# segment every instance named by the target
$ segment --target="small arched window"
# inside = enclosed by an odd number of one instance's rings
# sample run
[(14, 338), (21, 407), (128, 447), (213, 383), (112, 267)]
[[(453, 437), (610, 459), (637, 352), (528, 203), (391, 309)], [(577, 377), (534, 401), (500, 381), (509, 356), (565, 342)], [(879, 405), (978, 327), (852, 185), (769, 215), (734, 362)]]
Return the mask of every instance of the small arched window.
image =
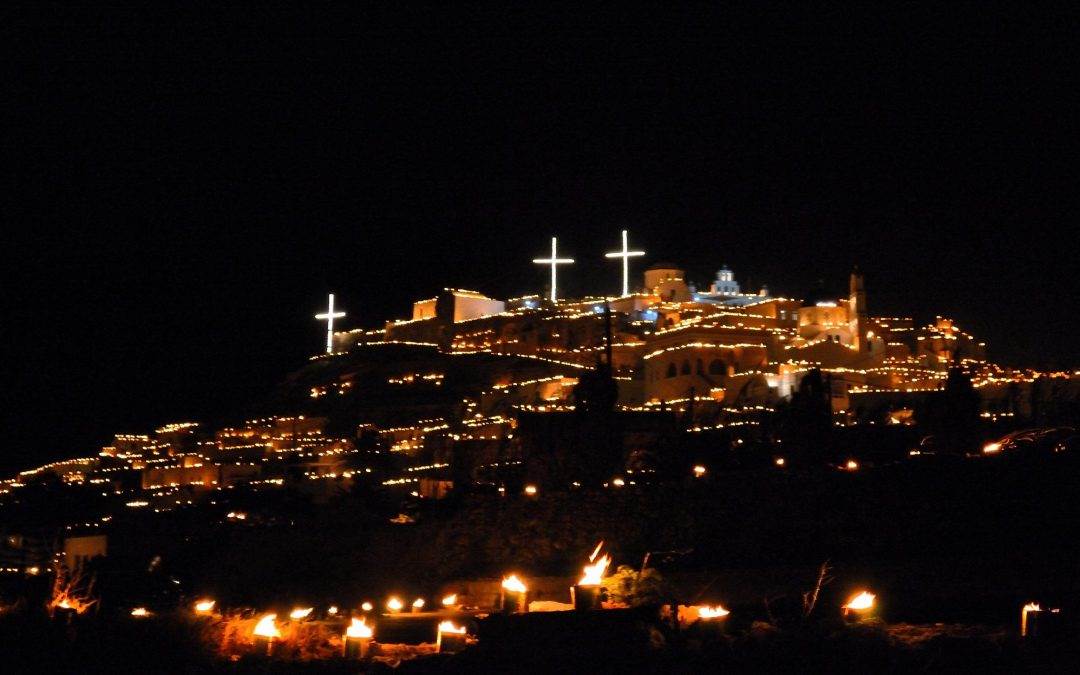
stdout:
[(669, 378), (675, 377), (677, 374), (677, 369), (675, 363), (669, 363), (667, 370), (666, 377)]
[(691, 373), (691, 369), (690, 364), (688, 360), (683, 360), (681, 368), (681, 375), (687, 375)]
[(723, 364), (718, 358), (710, 362), (708, 369), (709, 374), (714, 375), (720, 375), (724, 373), (724, 368)]

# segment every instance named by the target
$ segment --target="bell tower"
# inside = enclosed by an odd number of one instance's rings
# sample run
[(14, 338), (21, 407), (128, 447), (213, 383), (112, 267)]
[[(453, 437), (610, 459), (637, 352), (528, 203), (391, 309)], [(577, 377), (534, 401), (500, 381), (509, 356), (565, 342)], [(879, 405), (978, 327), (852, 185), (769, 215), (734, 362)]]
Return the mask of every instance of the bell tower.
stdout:
[(853, 337), (853, 345), (858, 352), (868, 352), (870, 348), (867, 336), (867, 325), (866, 294), (863, 275), (856, 266), (850, 274), (849, 283), (849, 329)]

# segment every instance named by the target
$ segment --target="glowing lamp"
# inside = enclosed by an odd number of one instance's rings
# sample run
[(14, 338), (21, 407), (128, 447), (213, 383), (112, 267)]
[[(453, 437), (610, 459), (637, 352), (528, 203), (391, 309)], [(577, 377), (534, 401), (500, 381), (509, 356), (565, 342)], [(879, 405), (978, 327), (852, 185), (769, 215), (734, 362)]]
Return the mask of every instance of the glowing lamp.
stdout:
[(535, 496), (538, 492), (538, 488), (534, 485), (525, 485), (524, 490), (525, 494), (529, 496)]
[(373, 628), (367, 625), (364, 618), (352, 618), (350, 624), (346, 629), (343, 640), (344, 657), (348, 659), (365, 659), (368, 655), (373, 637)]
[(603, 589), (601, 585), (603, 575), (611, 561), (610, 555), (605, 554), (596, 560), (600, 549), (599, 545), (590, 558), (591, 563), (583, 567), (583, 575), (576, 585), (571, 587), (571, 599), (575, 609), (581, 611), (600, 609), (603, 598)]
[(859, 465), (858, 462), (850, 458), (845, 464), (844, 468), (849, 471), (855, 471), (859, 469)]
[(263, 616), (257, 623), (253, 631), (256, 650), (269, 656), (272, 652), (274, 640), (281, 635), (275, 621), (277, 615), (272, 613)]
[(527, 594), (527, 588), (523, 582), (518, 578), (516, 573), (502, 579), (501, 586), (500, 603), (503, 613), (523, 613), (528, 611)]
[(373, 611), (373, 605), (370, 601), (366, 601), (361, 604), (361, 608), (363, 612), (367, 613)]
[(391, 597), (387, 602), (386, 606), (389, 611), (393, 613), (399, 612), (403, 609), (404, 605), (402, 601), (396, 597)]
[(1060, 634), (1061, 630), (1061, 610), (1057, 608), (1043, 609), (1039, 603), (1030, 602), (1023, 606), (1021, 613), (1020, 633), (1022, 638), (1036, 638), (1047, 635)]
[(876, 604), (876, 595), (864, 590), (852, 596), (842, 608), (844, 618), (851, 620), (861, 620), (872, 618)]
[(204, 599), (196, 602), (194, 606), (195, 613), (199, 615), (207, 615), (211, 614), (216, 604), (214, 600), (210, 599)]
[(774, 460), (774, 464), (778, 467), (784, 467), (786, 463), (786, 461), (784, 457), (776, 457)]
[(693, 470), (694, 476), (699, 478), (705, 475), (707, 471), (705, 466), (701, 465), (694, 465)]
[(456, 626), (450, 619), (442, 622), (438, 625), (437, 643), (436, 641), (437, 651), (441, 653), (455, 653), (463, 650), (466, 646), (466, 628), (463, 626)]
[(731, 612), (720, 605), (716, 605), (714, 606), (703, 606), (699, 608), (698, 613), (699, 619), (704, 620), (722, 619), (727, 617)]

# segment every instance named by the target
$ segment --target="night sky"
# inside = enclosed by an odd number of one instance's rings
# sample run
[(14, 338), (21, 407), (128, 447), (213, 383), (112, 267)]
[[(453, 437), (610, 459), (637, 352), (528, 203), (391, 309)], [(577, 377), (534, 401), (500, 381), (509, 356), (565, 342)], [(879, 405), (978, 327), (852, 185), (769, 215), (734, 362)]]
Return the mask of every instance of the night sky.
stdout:
[(124, 13), (96, 9), (47, 17), (8, 16), (7, 42), (14, 55), (5, 128), (5, 280), (3, 287), (4, 430), (0, 469), (25, 468), (53, 458), (91, 454), (116, 431), (139, 432), (171, 420), (234, 420), (323, 343), (323, 329), (312, 317), (333, 289), (352, 327), (408, 316), (411, 302), (451, 285), (503, 297), (544, 291), (545, 270), (529, 261), (546, 252), (551, 235), (580, 263), (561, 275), (566, 294), (616, 292), (619, 264), (604, 260), (624, 227), (650, 257), (685, 264), (691, 278), (704, 285), (726, 261), (743, 284), (800, 297), (822, 279), (839, 294), (854, 263), (864, 269), (872, 314), (947, 315), (989, 342), (991, 358), (1016, 365), (1078, 366), (1077, 254), (1077, 57), (1069, 21), (979, 8), (972, 16), (906, 8), (905, 13), (709, 13), (698, 6), (678, 14), (629, 15), (618, 9), (553, 15), (475, 8), (458, 14), (419, 9), (357, 15)]

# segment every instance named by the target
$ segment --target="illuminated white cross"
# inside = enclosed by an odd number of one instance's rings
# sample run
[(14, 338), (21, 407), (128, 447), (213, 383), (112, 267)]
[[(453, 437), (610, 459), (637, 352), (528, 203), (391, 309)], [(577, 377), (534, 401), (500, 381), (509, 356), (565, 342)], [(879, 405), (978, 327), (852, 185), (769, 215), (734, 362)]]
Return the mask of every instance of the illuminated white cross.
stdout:
[(622, 296), (629, 296), (629, 274), (628, 261), (630, 257), (637, 257), (646, 255), (644, 251), (628, 251), (628, 238), (626, 230), (622, 230), (622, 250), (614, 252), (606, 253), (606, 258), (622, 258), (623, 275)]
[(547, 259), (534, 259), (533, 262), (537, 264), (550, 264), (551, 270), (551, 283), (550, 298), (552, 303), (557, 303), (557, 292), (556, 288), (557, 280), (557, 276), (556, 269), (558, 264), (571, 264), (575, 261), (570, 258), (557, 258), (557, 241), (556, 237), (552, 237), (551, 244), (551, 257)]
[(328, 308), (326, 313), (316, 314), (315, 317), (318, 320), (325, 320), (327, 323), (327, 330), (326, 353), (329, 354), (333, 352), (333, 347), (332, 343), (333, 337), (333, 327), (334, 319), (346, 316), (346, 312), (334, 312), (334, 293), (329, 293)]

